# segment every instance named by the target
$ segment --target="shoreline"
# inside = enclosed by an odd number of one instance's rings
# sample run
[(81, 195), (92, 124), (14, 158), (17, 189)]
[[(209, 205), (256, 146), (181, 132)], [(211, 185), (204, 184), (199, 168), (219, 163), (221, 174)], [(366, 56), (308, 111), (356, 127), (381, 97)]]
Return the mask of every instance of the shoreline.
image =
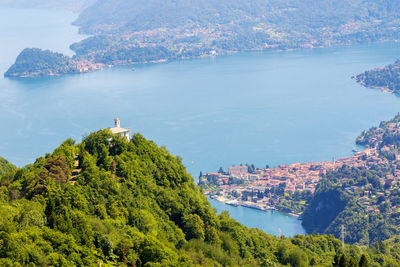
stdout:
[(377, 89), (385, 93), (395, 94), (395, 92), (387, 87), (383, 86), (370, 86), (366, 85), (366, 84), (363, 80), (359, 80), (357, 79), (357, 75), (355, 75), (350, 78), (353, 79), (362, 86), (369, 89)]
[(299, 220), (303, 220), (301, 218), (301, 214), (297, 214), (292, 212), (288, 212), (282, 211), (272, 206), (266, 206), (262, 207), (255, 204), (252, 204), (241, 201), (234, 200), (230, 200), (223, 197), (217, 197), (209, 195), (206, 194), (207, 197), (217, 201), (224, 204), (235, 207), (242, 207), (251, 209), (258, 210), (265, 212), (271, 211), (271, 212), (275, 211), (289, 216), (295, 217)]
[[(127, 62), (117, 61), (110, 64), (97, 62), (97, 63), (90, 61), (85, 58), (74, 59), (77, 52), (71, 49), (74, 54), (74, 56), (67, 56), (72, 60), (78, 62), (87, 62), (91, 67), (83, 70), (78, 68), (76, 72), (64, 73), (57, 73), (46, 75), (42, 75), (38, 76), (29, 74), (25, 75), (5, 75), (8, 70), (16, 63), (16, 61), (11, 65), (3, 75), (6, 78), (24, 79), (29, 78), (58, 77), (66, 75), (81, 74), (96, 72), (101, 71), (105, 68), (126, 67), (130, 67), (143, 64), (154, 64), (198, 59), (205, 58), (209, 58), (221, 56), (228, 56), (240, 53), (264, 53), (273, 52), (277, 53), (304, 50), (312, 50), (333, 48), (348, 47), (358, 45), (366, 45), (386, 43), (398, 43), (400, 40), (380, 40), (382, 41), (368, 42), (360, 44), (358, 43), (325, 45), (306, 47), (302, 46), (290, 48), (273, 47), (248, 49), (242, 50), (234, 50), (218, 51), (212, 50), (208, 53), (197, 56), (178, 58), (170, 57), (172, 58), (165, 58), (150, 60), (145, 60), (141, 62)], [(357, 80), (355, 75), (351, 77)], [(382, 88), (376, 88), (384, 91), (386, 91)], [(393, 93), (393, 92), (387, 89), (387, 92)], [(88, 34), (80, 34), (84, 36)], [(90, 38), (92, 35), (89, 35)]]

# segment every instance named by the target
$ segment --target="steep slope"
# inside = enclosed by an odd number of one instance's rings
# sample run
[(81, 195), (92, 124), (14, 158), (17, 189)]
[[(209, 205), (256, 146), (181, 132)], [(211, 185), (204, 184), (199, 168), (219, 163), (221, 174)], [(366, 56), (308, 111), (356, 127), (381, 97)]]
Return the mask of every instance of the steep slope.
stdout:
[(373, 127), (363, 132), (356, 140), (357, 144), (368, 147), (362, 155), (365, 164), (360, 166), (345, 165), (335, 170), (329, 171), (322, 176), (312, 200), (308, 205), (303, 215), (303, 224), (309, 233), (333, 234), (337, 237), (341, 237), (341, 229), (343, 225), (346, 229), (345, 242), (350, 243), (356, 243), (360, 245), (373, 244), (387, 239), (394, 235), (399, 234), (400, 216), (400, 185), (399, 181), (400, 173), (400, 114), (388, 121), (382, 121), (378, 127)]
[(355, 26), (359, 23), (373, 23), (377, 20), (381, 20), (386, 23), (398, 19), (399, 15), (396, 11), (400, 7), (397, 1), (358, 0), (354, 1), (346, 0), (335, 1), (329, 0), (318, 1), (312, 0), (301, 1), (297, 0), (293, 1), (283, 0), (274, 1), (268, 0), (243, 1), (235, 0), (231, 1), (225, 0), (220, 1), (202, 0), (197, 1), (183, 0), (169, 0), (165, 1), (157, 0), (144, 1), (140, 0), (122, 0), (114, 1), (100, 0), (81, 13), (76, 23), (81, 26), (84, 32), (94, 33), (99, 31), (106, 32), (111, 32), (117, 29), (138, 31), (165, 27), (167, 28), (180, 27), (190, 24), (204, 26), (215, 24), (221, 25), (233, 23), (240, 27), (246, 24), (267, 23), (288, 30), (292, 27), (294, 31), (309, 31), (319, 28), (335, 27), (351, 23)]
[[(75, 24), (79, 26), (81, 32), (93, 35), (81, 42), (70, 45), (76, 53), (75, 59), (79, 65), (92, 66), (96, 64), (100, 66), (113, 66), (183, 59), (233, 53), (240, 51), (260, 51), (270, 49), (280, 50), (321, 47), (400, 40), (400, 16), (398, 12), (400, 5), (398, 1), (358, 0), (321, 1), (311, 0), (302, 1), (298, 0), (223, 0), (219, 1), (207, 0), (151, 0), (147, 1), (141, 0), (99, 0), (81, 13)], [(83, 72), (90, 71), (83, 67)], [(97, 67), (89, 70), (101, 69)]]
[(226, 211), (217, 216), (205, 197), (194, 184), (193, 179), (185, 170), (180, 158), (170, 155), (165, 148), (160, 148), (137, 133), (129, 143), (105, 130), (88, 135), (81, 144), (75, 145), (73, 140), (67, 140), (52, 153), (17, 171), (8, 181), (0, 183), (0, 265), (13, 266), (14, 264), (48, 266), (96, 266), (100, 265), (139, 266), (192, 266), (196, 265), (213, 266), (272, 266), (288, 264), (294, 266), (329, 265), (343, 253), (350, 254), (355, 262), (362, 261), (361, 254), (365, 254), (371, 263), (377, 254), (382, 260), (393, 260), (389, 254), (364, 250), (354, 246), (346, 246), (343, 251), (340, 241), (330, 236), (297, 236), (293, 238), (279, 238), (268, 235), (259, 230), (247, 228), (230, 218)]

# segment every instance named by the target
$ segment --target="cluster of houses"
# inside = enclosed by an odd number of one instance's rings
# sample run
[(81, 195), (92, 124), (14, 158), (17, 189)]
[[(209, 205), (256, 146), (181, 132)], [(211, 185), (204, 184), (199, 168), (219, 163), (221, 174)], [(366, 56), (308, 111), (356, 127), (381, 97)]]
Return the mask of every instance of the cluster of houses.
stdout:
[(233, 205), (240, 205), (263, 210), (276, 209), (297, 215), (301, 214), (305, 207), (306, 200), (310, 198), (320, 180), (327, 172), (336, 170), (344, 166), (355, 167), (362, 169), (383, 171), (384, 175), (373, 178), (369, 177), (363, 182), (354, 183), (354, 177), (342, 177), (339, 182), (347, 193), (355, 197), (359, 206), (363, 208), (366, 213), (383, 213), (393, 218), (400, 224), (400, 114), (394, 120), (384, 123), (365, 132), (357, 139), (358, 143), (370, 147), (360, 152), (356, 152), (353, 156), (325, 162), (299, 163), (287, 165), (280, 165), (274, 168), (256, 169), (245, 166), (234, 166), (229, 168), (227, 172), (206, 173), (199, 178), (199, 183), (204, 185), (205, 194), (219, 201)]
[[(123, 45), (131, 47), (138, 47), (142, 48), (149, 47), (157, 47), (157, 43), (162, 39), (164, 46), (170, 49), (176, 49), (180, 50), (196, 48), (202, 48), (205, 46), (203, 42), (199, 41), (203, 38), (210, 39), (220, 39), (223, 33), (220, 29), (214, 27), (204, 28), (195, 27), (160, 28), (142, 31), (124, 33), (120, 36), (124, 41)], [(211, 54), (216, 54), (216, 51), (212, 49)]]
[[(282, 193), (292, 195), (296, 193), (314, 193), (316, 187), (322, 176), (328, 172), (339, 168), (344, 165), (365, 168), (369, 168), (375, 165), (387, 163), (384, 159), (379, 156), (379, 151), (375, 148), (368, 148), (352, 156), (335, 160), (323, 162), (303, 163), (296, 163), (288, 165), (280, 165), (275, 168), (255, 169), (250, 172), (248, 166), (235, 166), (229, 167), (227, 172), (206, 173), (201, 176), (198, 184), (204, 184), (206, 194), (228, 204), (241, 205), (262, 209), (270, 209), (286, 199), (282, 198)], [(253, 196), (252, 192), (269, 192), (262, 197), (252, 198), (249, 202), (245, 196), (249, 194)], [(394, 173), (400, 178), (400, 170)], [(280, 188), (279, 195), (274, 194)]]
[(230, 178), (234, 178), (246, 181), (243, 186), (250, 187), (270, 187), (277, 186), (282, 183), (286, 183), (286, 191), (293, 193), (296, 191), (307, 191), (314, 192), (315, 186), (323, 175), (328, 171), (336, 169), (344, 165), (359, 167), (366, 167), (370, 165), (380, 164), (384, 162), (378, 155), (377, 151), (373, 147), (362, 151), (353, 156), (325, 162), (301, 163), (296, 163), (288, 165), (280, 165), (276, 168), (256, 169), (250, 173), (248, 166), (235, 166), (229, 167), (227, 172), (223, 172), (205, 173), (202, 178), (203, 180), (212, 181), (217, 181), (218, 189), (228, 189), (231, 185), (235, 186), (235, 184), (229, 184)]
[(76, 70), (81, 73), (90, 72), (97, 70), (102, 70), (105, 65), (102, 63), (94, 63), (88, 60), (82, 59), (81, 60), (77, 60), (73, 61), (73, 65)]
[[(366, 132), (364, 132), (361, 136), (357, 138), (357, 142), (367, 145), (370, 147), (378, 147), (385, 141), (383, 140), (386, 132), (397, 138), (400, 134), (400, 122), (387, 122), (385, 125), (385, 123), (380, 127), (376, 127), (372, 128)], [(394, 148), (392, 145), (391, 147), (387, 147), (386, 149), (390, 148)]]

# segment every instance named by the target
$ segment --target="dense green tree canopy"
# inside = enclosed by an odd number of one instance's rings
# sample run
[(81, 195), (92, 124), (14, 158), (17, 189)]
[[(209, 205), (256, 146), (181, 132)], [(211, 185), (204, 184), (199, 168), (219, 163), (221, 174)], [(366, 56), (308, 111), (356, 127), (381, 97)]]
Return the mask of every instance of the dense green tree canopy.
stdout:
[(400, 60), (396, 60), (395, 63), (386, 66), (382, 68), (376, 68), (372, 70), (366, 71), (365, 72), (355, 76), (354, 77), (358, 82), (367, 87), (380, 89), (389, 91), (400, 95)]
[[(68, 139), (52, 153), (38, 159), (33, 163), (22, 168), (1, 174), (0, 195), (0, 266), (95, 266), (101, 265), (138, 266), (191, 266), (195, 265), (216, 266), (276, 266), (289, 264), (293, 266), (330, 265), (336, 255), (344, 254), (356, 261), (375, 263), (379, 257), (384, 263), (398, 260), (397, 243), (393, 241), (368, 249), (347, 245), (343, 250), (340, 241), (331, 236), (296, 236), (292, 238), (277, 238), (256, 229), (250, 229), (230, 218), (227, 211), (217, 215), (185, 169), (179, 157), (172, 156), (165, 148), (161, 148), (139, 134), (134, 135), (130, 143), (121, 137), (113, 136), (107, 129), (88, 135), (79, 145)], [(396, 254), (388, 253), (392, 246)]]

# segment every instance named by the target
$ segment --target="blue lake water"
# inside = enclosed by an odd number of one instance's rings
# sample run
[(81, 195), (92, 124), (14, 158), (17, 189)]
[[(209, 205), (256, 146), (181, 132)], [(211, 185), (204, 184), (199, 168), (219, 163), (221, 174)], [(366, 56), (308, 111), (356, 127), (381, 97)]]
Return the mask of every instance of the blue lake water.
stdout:
[[(400, 110), (400, 98), (360, 86), (349, 78), (367, 69), (392, 63), (399, 55), (400, 44), (390, 43), (334, 48), (280, 52), (249, 53), (158, 64), (151, 64), (117, 68), (81, 75), (21, 80), (0, 78), (0, 155), (19, 166), (23, 166), (57, 147), (64, 140), (70, 137), (80, 140), (83, 135), (99, 129), (113, 126), (113, 117), (119, 117), (123, 127), (142, 133), (147, 138), (167, 147), (173, 154), (181, 156), (188, 170), (195, 177), (202, 171), (215, 171), (221, 166), (225, 168), (233, 164), (252, 163), (259, 167), (297, 162), (323, 161), (350, 155), (356, 137), (361, 131), (392, 117)], [(7, 9), (0, 9), (0, 72), (4, 73), (24, 47), (46, 48), (70, 54), (68, 45), (83, 38), (77, 34), (78, 28), (69, 25), (77, 15), (65, 12)], [(269, 213), (240, 208), (235, 218), (247, 225), (258, 226), (251, 222), (255, 220), (269, 224), (276, 224)], [(245, 211), (258, 213), (254, 218)], [(273, 216), (286, 216), (275, 212)], [(257, 224), (261, 229), (270, 229)], [(289, 230), (293, 233), (303, 230)], [(265, 217), (261, 221), (257, 216)]]
[(299, 220), (293, 216), (275, 211), (264, 211), (243, 207), (241, 206), (237, 207), (228, 205), (217, 201), (217, 200), (209, 198), (211, 205), (216, 209), (218, 213), (222, 211), (228, 211), (231, 217), (241, 222), (247, 226), (254, 228), (258, 228), (269, 234), (278, 235), (293, 236), (296, 234), (306, 234), (306, 233)]

